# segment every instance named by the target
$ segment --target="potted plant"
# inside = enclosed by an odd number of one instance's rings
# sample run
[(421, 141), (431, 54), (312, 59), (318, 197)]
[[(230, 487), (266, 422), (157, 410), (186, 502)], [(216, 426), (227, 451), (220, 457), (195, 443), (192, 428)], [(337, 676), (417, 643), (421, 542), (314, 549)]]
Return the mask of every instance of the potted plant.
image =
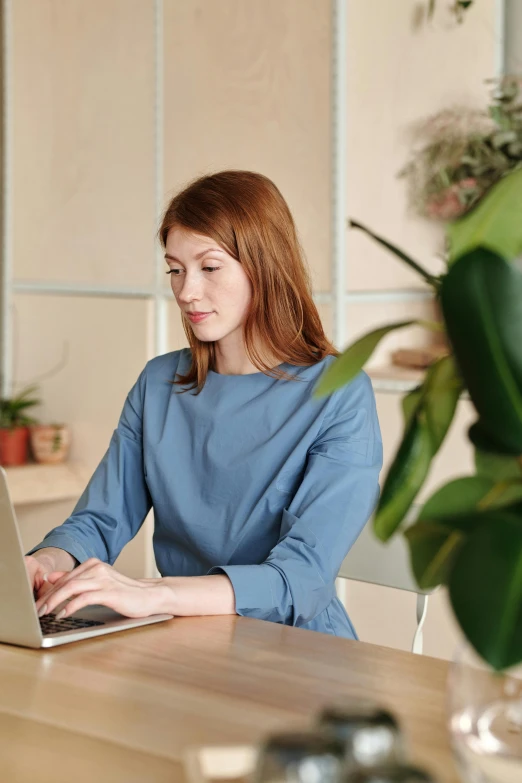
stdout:
[[(442, 313), (442, 326), (453, 352), (437, 361), (427, 370), (424, 382), (403, 398), (404, 435), (387, 474), (373, 521), (374, 533), (384, 542), (402, 531), (408, 543), (413, 573), (420, 588), (446, 586), (453, 611), (468, 644), (452, 671), (450, 691), (451, 727), (465, 777), (486, 782), (521, 779), (522, 761), (522, 167), (522, 98), (519, 80), (505, 79), (490, 114), (493, 124), (479, 134), (473, 132), (441, 174), (434, 163), (433, 148), (421, 151), (425, 173), (424, 204), (450, 202), (454, 208), (447, 229), (448, 248), (447, 265), (442, 275), (435, 276), (384, 239), (371, 235), (413, 268), (431, 286)], [(406, 517), (429, 473), (431, 462), (443, 443), (454, 415), (459, 397), (466, 390), (478, 416), (468, 434), (475, 451), (475, 474), (457, 478), (437, 490), (419, 510), (413, 523), (406, 525)], [(350, 382), (363, 367), (380, 340), (390, 331), (410, 325), (412, 320), (381, 326), (346, 349), (324, 373), (315, 393), (319, 398)]]
[(30, 427), (30, 436), (31, 448), (35, 459), (38, 463), (51, 464), (63, 462), (67, 457), (70, 444), (70, 430), (67, 425), (59, 423), (53, 423), (49, 424), (37, 424)]
[(18, 394), (8, 398), (0, 398), (0, 465), (9, 466), (21, 465), (27, 463), (28, 453), (29, 426), (37, 423), (37, 420), (26, 415), (26, 411), (31, 407), (40, 404), (40, 400), (33, 396), (37, 391), (38, 387), (34, 384), (25, 388)]

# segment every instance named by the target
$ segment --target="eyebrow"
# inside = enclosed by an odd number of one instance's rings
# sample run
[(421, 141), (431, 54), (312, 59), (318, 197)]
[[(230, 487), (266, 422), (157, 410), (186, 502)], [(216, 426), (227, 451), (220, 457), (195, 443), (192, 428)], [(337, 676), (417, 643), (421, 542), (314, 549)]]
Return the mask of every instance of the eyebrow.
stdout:
[[(215, 247), (213, 248), (208, 248), (195, 255), (195, 260), (200, 260), (204, 256), (209, 253), (214, 252), (218, 252), (223, 253), (224, 251), (220, 248)], [(164, 258), (170, 260), (174, 261), (178, 263), (183, 263), (179, 259), (174, 256), (167, 254), (165, 254)]]

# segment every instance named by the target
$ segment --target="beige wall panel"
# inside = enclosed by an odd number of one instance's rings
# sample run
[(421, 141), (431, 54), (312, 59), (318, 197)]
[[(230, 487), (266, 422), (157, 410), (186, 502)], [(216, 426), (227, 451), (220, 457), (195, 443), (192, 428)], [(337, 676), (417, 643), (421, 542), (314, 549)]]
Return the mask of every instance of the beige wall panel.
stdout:
[(165, 187), (170, 196), (187, 181), (202, 174), (227, 168), (256, 170), (273, 179), (290, 205), (312, 270), (315, 290), (328, 290), (330, 285), (329, 261), (330, 247), (330, 1), (326, 0), (224, 0), (215, 3), (204, 0), (165, 0)]
[[(366, 333), (390, 323), (419, 319), (434, 319), (434, 307), (430, 300), (421, 300), (406, 302), (359, 303), (349, 303), (346, 308), (346, 347)], [(366, 367), (381, 367), (391, 365), (391, 353), (396, 349), (424, 346), (430, 343), (433, 339), (433, 334), (427, 330), (418, 326), (403, 328), (392, 332), (381, 341)]]
[[(65, 347), (69, 351), (66, 366), (52, 377), (41, 381), (41, 396), (43, 403), (36, 413), (43, 422), (64, 421), (72, 427), (71, 459), (84, 462), (92, 472), (107, 449), (113, 431), (117, 424), (126, 396), (147, 361), (147, 304), (138, 300), (98, 299), (74, 297), (15, 295), (14, 302), (15, 344), (14, 349), (17, 382), (26, 382), (39, 377), (59, 364)], [(145, 545), (143, 531), (125, 550), (121, 563), (125, 571), (138, 575), (144, 572)], [(42, 508), (42, 519), (52, 527), (60, 522), (61, 504), (50, 504), (24, 512), (28, 520), (36, 518)], [(30, 536), (27, 522), (24, 526), (26, 538)]]
[(327, 338), (333, 341), (334, 324), (333, 317), (333, 309), (332, 305), (328, 304), (318, 304), (317, 307), (322, 324)]
[[(463, 25), (456, 24), (449, 11), (450, 3), (440, 2), (433, 21), (414, 26), (429, 3), (412, 1), (367, 0), (348, 4), (347, 34), (348, 76), (348, 214), (401, 246), (433, 271), (439, 271), (441, 263), (436, 254), (442, 248), (440, 228), (407, 214), (405, 182), (396, 176), (411, 149), (405, 132), (408, 124), (455, 103), (484, 106), (488, 89), (483, 80), (495, 76), (495, 0), (483, 0), (471, 9)], [(348, 232), (347, 284), (350, 289), (410, 287), (420, 285), (420, 278), (356, 230)]]
[(12, 189), (14, 277), (21, 279), (61, 280), (127, 286), (150, 284), (153, 278), (155, 214), (154, 208), (154, 8), (152, 0), (16, 0), (12, 5), (12, 92), (13, 184)]

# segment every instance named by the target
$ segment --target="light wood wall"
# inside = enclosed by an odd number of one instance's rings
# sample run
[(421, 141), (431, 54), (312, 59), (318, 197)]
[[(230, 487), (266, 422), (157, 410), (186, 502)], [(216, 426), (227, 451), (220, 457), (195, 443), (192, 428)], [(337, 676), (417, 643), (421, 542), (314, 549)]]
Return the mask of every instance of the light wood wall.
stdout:
[[(154, 2), (148, 0), (18, 0), (12, 3), (12, 215), (14, 277), (20, 280), (148, 288), (154, 281), (155, 181)], [(331, 150), (330, 107), (331, 3), (323, 0), (164, 0), (164, 123), (163, 180), (165, 201), (191, 178), (227, 167), (257, 170), (273, 178), (294, 212), (317, 294), (329, 291), (331, 283)], [(444, 2), (432, 23), (414, 27), (424, 2), (368, 0), (348, 3), (348, 171), (349, 214), (402, 245), (434, 270), (440, 267), (441, 232), (407, 214), (403, 183), (395, 178), (407, 150), (405, 123), (454, 101), (481, 102), (485, 94), (484, 79), (494, 72), (494, 0), (482, 0), (459, 28), (450, 21)], [(41, 419), (70, 421), (74, 438), (72, 456), (94, 468), (105, 451), (126, 394), (152, 351), (152, 309), (147, 300), (18, 294), (14, 298), (15, 380), (28, 381), (58, 363), (67, 345), (69, 362), (57, 376), (43, 382)], [(408, 648), (413, 627), (413, 596), (382, 588), (351, 583), (347, 605), (362, 639)], [(348, 233), (347, 282), (349, 291), (394, 290), (422, 286), (417, 279), (359, 233)], [(345, 313), (350, 340), (377, 323), (430, 314), (426, 302), (350, 304)], [(472, 414), (463, 406), (449, 444), (434, 471), (429, 487), (470, 466), (469, 452), (462, 433)], [(455, 631), (442, 594), (433, 599), (426, 631), (426, 650), (435, 655), (451, 655)], [(68, 515), (72, 503), (20, 509), (23, 538), (28, 547)], [(399, 396), (377, 395), (388, 465), (401, 433)], [(144, 573), (145, 544), (142, 532), (121, 556), (118, 566), (134, 576)], [(186, 344), (175, 302), (169, 304), (166, 341), (169, 351)], [(382, 365), (395, 345), (423, 342), (424, 334), (414, 331), (391, 337), (374, 359)], [(331, 306), (319, 306), (326, 331), (332, 336)]]

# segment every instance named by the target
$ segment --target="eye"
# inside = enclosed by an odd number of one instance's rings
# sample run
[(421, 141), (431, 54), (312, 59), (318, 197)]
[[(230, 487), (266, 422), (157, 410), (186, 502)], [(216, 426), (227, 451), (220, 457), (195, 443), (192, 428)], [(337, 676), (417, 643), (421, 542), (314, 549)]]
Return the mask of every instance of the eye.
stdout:
[(167, 275), (174, 274), (174, 276), (180, 276), (176, 273), (183, 271), (182, 270), (172, 268), (174, 269), (169, 269), (166, 273)]
[(205, 271), (207, 270), (211, 272), (217, 271), (221, 268), (219, 267), (205, 267), (204, 270)]

